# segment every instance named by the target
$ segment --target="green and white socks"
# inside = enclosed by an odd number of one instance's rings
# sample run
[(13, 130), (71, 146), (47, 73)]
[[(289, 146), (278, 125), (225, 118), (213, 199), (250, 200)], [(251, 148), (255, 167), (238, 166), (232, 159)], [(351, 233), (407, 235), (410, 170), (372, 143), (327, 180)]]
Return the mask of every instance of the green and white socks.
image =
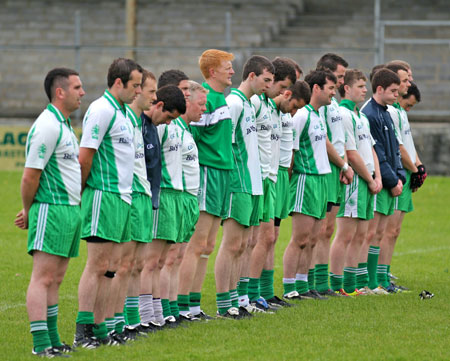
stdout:
[(50, 339), (49, 334), (48, 328), (46, 320), (40, 320), (38, 321), (34, 321), (30, 322), (30, 329), (33, 339), (33, 347), (35, 352), (40, 352), (52, 346)]
[(369, 282), (369, 287), (370, 289), (374, 289), (378, 287), (377, 271), (378, 261), (380, 251), (380, 247), (376, 246), (371, 246), (369, 247), (368, 256), (368, 263), (367, 261), (368, 266)]

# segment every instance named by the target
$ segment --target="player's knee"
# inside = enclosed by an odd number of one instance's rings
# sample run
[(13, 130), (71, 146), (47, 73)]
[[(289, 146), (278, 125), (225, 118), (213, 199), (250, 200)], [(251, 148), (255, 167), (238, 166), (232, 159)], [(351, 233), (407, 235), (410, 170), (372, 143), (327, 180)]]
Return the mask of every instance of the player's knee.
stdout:
[(308, 243), (308, 239), (303, 237), (299, 238), (295, 238), (291, 239), (291, 241), (293, 244), (301, 249), (304, 249)]

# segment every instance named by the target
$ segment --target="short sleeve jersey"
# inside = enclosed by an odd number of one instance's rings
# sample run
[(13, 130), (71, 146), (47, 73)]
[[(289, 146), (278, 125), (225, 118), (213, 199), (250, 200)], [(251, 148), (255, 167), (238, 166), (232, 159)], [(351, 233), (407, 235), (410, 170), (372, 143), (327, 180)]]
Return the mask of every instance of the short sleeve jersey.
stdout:
[(295, 150), (294, 157), (294, 163), (293, 170), (298, 173), (319, 175), (326, 174), (331, 172), (326, 146), (327, 133), (324, 119), (320, 115), (309, 103), (297, 112), (293, 118), (293, 124), (294, 136), (293, 149)]
[(253, 95), (250, 100), (255, 110), (258, 143), (258, 147), (261, 169), (263, 179), (267, 178), (270, 172), (271, 158), (271, 143), (272, 121), (271, 117), (272, 113), (272, 108), (269, 99), (264, 93), (260, 95)]
[(388, 106), (388, 111), (390, 114), (393, 121), (397, 137), (399, 144), (404, 146), (412, 162), (415, 163), (416, 161), (416, 151), (408, 118), (407, 113), (400, 105), (399, 103), (394, 103), (393, 106)]
[(128, 106), (126, 106), (128, 116), (133, 126), (134, 130), (134, 135), (133, 140), (135, 151), (134, 170), (132, 188), (133, 192), (142, 193), (151, 196), (150, 184), (147, 179), (147, 175), (145, 159), (144, 146), (144, 142), (142, 132), (142, 119), (136, 115), (132, 109)]
[(168, 188), (183, 191), (182, 170), (182, 145), (181, 140), (182, 130), (175, 122), (171, 122), (169, 125), (163, 124), (157, 126), (158, 134), (161, 145), (161, 162), (162, 166), (161, 175), (161, 188)]
[(26, 145), (26, 156), (25, 167), (42, 170), (38, 188), (35, 198), (36, 202), (63, 205), (79, 205), (81, 196), (81, 171), (78, 159), (79, 149), (77, 139), (70, 124), (70, 119), (65, 119), (62, 113), (50, 103), (34, 122), (28, 134)]
[(280, 142), (280, 157), (279, 166), (286, 167), (284, 168), (289, 168), (291, 164), (292, 159), (293, 139), (294, 138), (293, 131), (293, 125), (292, 116), (288, 113), (281, 113), (281, 122), (282, 130)]
[(103, 96), (91, 103), (84, 117), (83, 124), (83, 132), (80, 147), (96, 149), (93, 159), (91, 170), (87, 180), (87, 185), (92, 188), (119, 194), (123, 200), (131, 205), (131, 199), (133, 176), (133, 167), (129, 166), (134, 163), (135, 154), (133, 142), (133, 128), (131, 122), (126, 116), (126, 109), (122, 106), (117, 101), (107, 89)]
[(373, 146), (375, 143), (370, 132), (370, 125), (368, 120), (364, 113), (363, 113), (356, 107), (356, 112), (352, 109), (355, 109), (355, 102), (345, 99), (343, 99), (340, 104), (342, 119), (346, 135), (346, 143), (345, 145), (347, 150), (356, 150), (363, 159), (370, 174), (373, 174), (375, 170), (373, 154)]
[(175, 121), (182, 130), (181, 136), (182, 144), (182, 161), (183, 183), (184, 192), (185, 191), (197, 197), (200, 181), (200, 172), (198, 158), (198, 151), (197, 146), (190, 132), (190, 128), (180, 116), (176, 121)]
[(230, 111), (233, 126), (232, 141), (232, 148), (234, 160), (234, 168), (231, 175), (231, 181), (230, 190), (233, 192), (240, 192), (255, 195), (262, 195), (262, 184), (261, 171), (258, 150), (258, 140), (256, 132), (256, 121), (254, 108), (251, 103), (242, 92), (237, 89), (232, 89), (230, 95), (226, 98)]
[(327, 134), (330, 141), (340, 156), (344, 158), (345, 152), (345, 134), (342, 122), (342, 117), (340, 113), (340, 108), (338, 103), (334, 97), (333, 97), (330, 105), (324, 106), (319, 109), (319, 112), (326, 121), (327, 130)]
[(193, 123), (191, 127), (192, 134), (197, 145), (199, 154), (199, 163), (202, 165), (225, 170), (229, 170), (233, 169), (233, 165), (231, 140), (232, 126), (229, 110), (223, 93), (215, 91), (205, 81), (202, 86), (208, 90), (207, 98), (206, 109), (199, 122)]
[(274, 101), (270, 98), (271, 108), (271, 123), (272, 121), (271, 130), (271, 159), (270, 164), (269, 179), (276, 183), (279, 165), (280, 155), (280, 147), (282, 132), (281, 117), (282, 113), (278, 110), (276, 105)]

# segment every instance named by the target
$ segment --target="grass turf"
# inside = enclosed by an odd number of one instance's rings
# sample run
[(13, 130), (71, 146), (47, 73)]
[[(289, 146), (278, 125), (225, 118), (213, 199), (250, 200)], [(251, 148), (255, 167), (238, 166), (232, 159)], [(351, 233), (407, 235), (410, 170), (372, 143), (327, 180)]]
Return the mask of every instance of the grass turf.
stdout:
[[(406, 216), (392, 262), (392, 272), (400, 278), (399, 283), (411, 287), (412, 293), (322, 301), (302, 301), (294, 308), (282, 310), (274, 315), (259, 315), (250, 320), (237, 321), (221, 320), (160, 332), (123, 347), (105, 347), (92, 351), (80, 350), (73, 354), (73, 360), (273, 360), (352, 360), (447, 360), (450, 330), (449, 243), (450, 226), (447, 208), (450, 201), (450, 178), (429, 177), (421, 190), (414, 195), (415, 211)], [(25, 304), (25, 297), (33, 259), (26, 254), (26, 233), (14, 227), (13, 220), (21, 205), (19, 189), (21, 173), (0, 171), (0, 182), (3, 200), (0, 206), (0, 245), (2, 260), (0, 271), (0, 332), (2, 360), (32, 360), (31, 350), (32, 344)], [(77, 308), (77, 288), (86, 257), (85, 243), (81, 242), (80, 257), (71, 261), (66, 277), (61, 287), (59, 326), (61, 338), (71, 345), (73, 338)], [(277, 295), (282, 294), (282, 254), (290, 234), (290, 219), (282, 223), (276, 255), (275, 281)], [(210, 260), (202, 298), (202, 307), (209, 314), (215, 314), (215, 292), (213, 268), (215, 252)], [(424, 289), (434, 292), (435, 298), (428, 300), (420, 300), (418, 294)]]

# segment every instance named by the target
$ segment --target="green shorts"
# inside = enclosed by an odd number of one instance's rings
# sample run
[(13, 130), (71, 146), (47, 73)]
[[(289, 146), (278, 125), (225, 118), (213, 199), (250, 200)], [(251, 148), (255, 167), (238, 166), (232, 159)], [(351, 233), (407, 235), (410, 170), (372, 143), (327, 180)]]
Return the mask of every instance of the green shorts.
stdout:
[(324, 219), (326, 215), (327, 205), (327, 179), (326, 175), (301, 174), (296, 172), (293, 172), (290, 184), (290, 190), (291, 198), (290, 202), (291, 206), (291, 212), (299, 213), (314, 217), (318, 219)]
[(131, 219), (131, 240), (146, 243), (152, 242), (153, 211), (152, 204), (152, 198), (146, 194), (138, 192), (132, 192)]
[(341, 169), (334, 164), (330, 162), (331, 173), (327, 174), (326, 175), (328, 190), (327, 202), (338, 204), (344, 202), (345, 185), (341, 182), (339, 178)]
[(242, 193), (238, 192), (236, 193), (230, 192), (228, 198), (229, 205), (228, 209), (228, 213), (224, 219), (232, 218), (233, 219), (240, 224), (246, 227), (259, 225), (259, 209), (260, 195), (253, 195), (246, 193)]
[(130, 221), (131, 205), (122, 200), (119, 194), (86, 187), (83, 192), (81, 202), (81, 213), (82, 223), (81, 238), (85, 239), (92, 236), (95, 236), (105, 240), (119, 243), (131, 241), (131, 232)]
[(63, 257), (77, 257), (79, 249), (81, 222), (79, 206), (63, 205), (56, 205), (36, 202), (32, 204), (29, 212), (28, 253), (31, 254), (35, 251), (41, 251), (50, 254)]
[(394, 209), (402, 211), (408, 213), (414, 210), (412, 199), (412, 191), (410, 185), (411, 176), (411, 172), (407, 170), (406, 171), (406, 182), (403, 186), (403, 189), (401, 195), (395, 198), (394, 203)]
[(183, 224), (182, 231), (183, 233), (181, 238), (183, 242), (189, 242), (191, 237), (195, 230), (196, 225), (199, 217), (199, 210), (198, 201), (197, 197), (187, 192), (183, 192)]
[(259, 197), (259, 218), (261, 222), (268, 222), (275, 217), (275, 191), (276, 185), (273, 181), (268, 178), (263, 180), (263, 195)]
[(375, 195), (374, 200), (374, 211), (388, 216), (393, 214), (394, 212), (394, 203), (395, 199), (391, 194), (390, 190), (383, 188), (379, 193)]
[(288, 217), (290, 210), (290, 200), (289, 183), (289, 179), (288, 168), (280, 166), (278, 171), (277, 182), (275, 186), (275, 218), (285, 219)]
[(345, 186), (345, 196), (344, 200), (341, 204), (336, 217), (345, 217), (358, 218), (364, 220), (371, 220), (374, 216), (374, 195), (370, 193), (367, 182), (355, 173), (352, 183)]
[(176, 243), (183, 242), (183, 234), (182, 230), (184, 213), (183, 204), (183, 192), (177, 190), (166, 188), (161, 188), (160, 193), (160, 199), (159, 208), (153, 211), (153, 239), (158, 239)]
[(218, 169), (200, 165), (200, 183), (198, 196), (199, 210), (204, 211), (212, 215), (224, 218), (228, 212), (227, 205), (228, 207), (227, 196), (229, 192), (230, 170), (226, 170)]

